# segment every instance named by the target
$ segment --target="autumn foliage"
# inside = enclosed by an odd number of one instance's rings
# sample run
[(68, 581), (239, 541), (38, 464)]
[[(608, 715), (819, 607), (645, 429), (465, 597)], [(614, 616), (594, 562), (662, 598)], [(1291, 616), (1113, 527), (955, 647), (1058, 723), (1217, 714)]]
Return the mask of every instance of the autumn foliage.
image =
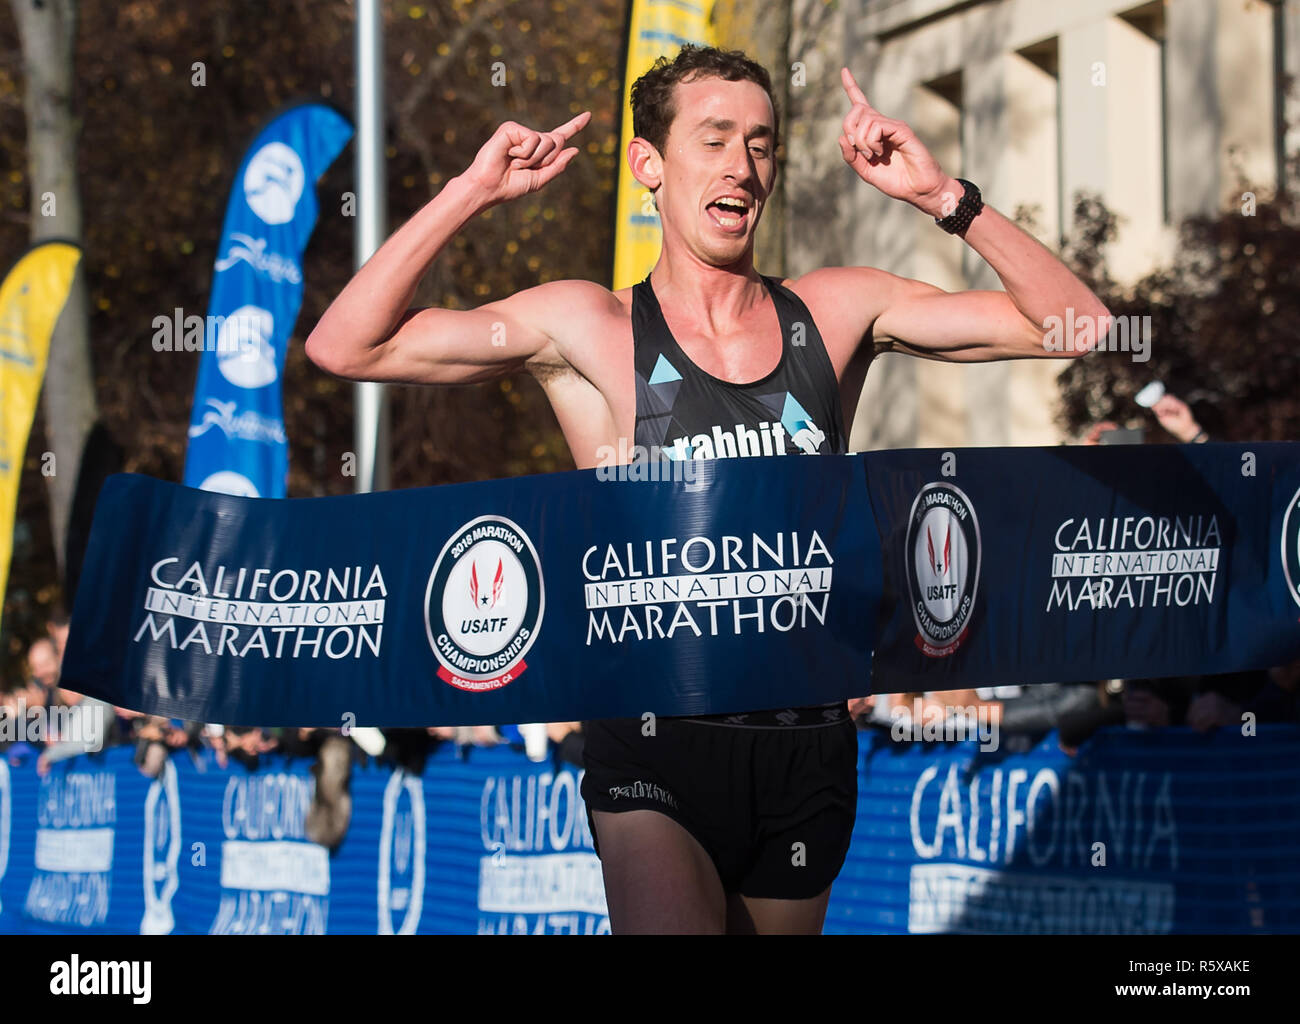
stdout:
[[(82, 3), (76, 50), (81, 178), (86, 217), (85, 264), (92, 308), (91, 333), (100, 413), (126, 453), (126, 469), (176, 481), (181, 478), (198, 355), (152, 350), (154, 317), (205, 312), (224, 210), (237, 164), (257, 131), (279, 108), (300, 99), (321, 98), (351, 112), (353, 91), (353, 5), (339, 0), (295, 0), (182, 3), (129, 0), (113, 4)], [(442, 0), (427, 4), (385, 3), (388, 215), (394, 229), (466, 166), (500, 121), (511, 119), (548, 129), (589, 108), (594, 120), (577, 140), (584, 150), (563, 177), (542, 193), (490, 211), (470, 225), (424, 280), (416, 304), (470, 308), (547, 280), (572, 277), (609, 283), (624, 0)], [(407, 487), (568, 469), (573, 466), (543, 394), (530, 378), (521, 376), (467, 388), (393, 388), (392, 393), (392, 487)], [(350, 492), (343, 454), (353, 449), (352, 384), (329, 377), (306, 360), (301, 343), (352, 272), (353, 221), (344, 214), (344, 194), (354, 187), (351, 146), (318, 184), (322, 214), (303, 262), (305, 296), (283, 376), (291, 497)], [(40, 417), (33, 429), (20, 497), (14, 559), (3, 624), (10, 661), (40, 631), (49, 608), (60, 599), (39, 457), (46, 446)], [(7, 3), (0, 6), (0, 261), (8, 265), (28, 243), (30, 224), (19, 42)]]
[(1061, 377), (1063, 425), (1075, 435), (1101, 419), (1146, 428), (1149, 440), (1169, 440), (1151, 413), (1134, 404), (1134, 395), (1147, 383), (1157, 379), (1190, 404), (1195, 416), (1215, 441), (1300, 440), (1300, 219), (1293, 196), (1250, 200), (1215, 216), (1189, 219), (1182, 224), (1177, 255), (1170, 266), (1159, 268), (1126, 290), (1118, 287), (1105, 271), (1105, 253), (1115, 234), (1115, 218), (1096, 197), (1079, 197), (1075, 235), (1064, 255), (1117, 316), (1151, 316), (1150, 360), (1137, 363), (1124, 353), (1096, 353), (1072, 362)]

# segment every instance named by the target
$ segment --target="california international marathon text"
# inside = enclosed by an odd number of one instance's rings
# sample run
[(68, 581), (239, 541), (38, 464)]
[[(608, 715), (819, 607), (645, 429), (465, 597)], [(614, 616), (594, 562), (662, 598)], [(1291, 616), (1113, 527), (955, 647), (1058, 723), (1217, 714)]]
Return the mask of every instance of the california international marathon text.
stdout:
[(180, 560), (174, 556), (160, 559), (152, 566), (144, 606), (145, 614), (132, 641), (162, 643), (175, 651), (200, 650), (207, 655), (274, 659), (322, 656), (335, 660), (380, 655), (387, 588), (379, 566), (296, 570), (221, 566), (207, 576), (197, 560), (179, 573)]

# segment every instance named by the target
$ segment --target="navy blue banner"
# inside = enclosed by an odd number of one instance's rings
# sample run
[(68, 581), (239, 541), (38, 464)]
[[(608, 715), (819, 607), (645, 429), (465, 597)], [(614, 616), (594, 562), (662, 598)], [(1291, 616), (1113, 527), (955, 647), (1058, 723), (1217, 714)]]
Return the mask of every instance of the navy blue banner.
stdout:
[(101, 492), (63, 667), (63, 685), (122, 706), (180, 718), (243, 725), (436, 725), (561, 721), (600, 717), (719, 713), (827, 702), (868, 691), (880, 571), (861, 460), (772, 459), (702, 464), (692, 481), (602, 480), (592, 471), (333, 498), (269, 501), (213, 494), (130, 474), (109, 478)]
[[(280, 381), (289, 342), (303, 296), (302, 256), (317, 220), (318, 208), (314, 186), (354, 133), (346, 118), (329, 106), (309, 102), (282, 112), (261, 131), (242, 159), (227, 206), (217, 258), (188, 435), (189, 443), (184, 480), (187, 485), (217, 492), (269, 498), (283, 498), (287, 487), (288, 445), (284, 429)], [(186, 329), (178, 321), (173, 332), (177, 348)]]
[(266, 501), (215, 495), (137, 476), (112, 477), (100, 498), (63, 670), (66, 685), (115, 704), (172, 717), (245, 725), (444, 725), (736, 712), (821, 703), (878, 692), (1219, 672), (1266, 667), (1300, 658), (1300, 446), (1292, 444), (894, 452), (810, 458), (702, 461), (693, 481), (606, 480), (590, 471), (336, 498)]
[(875, 692), (942, 691), (971, 686), (1206, 674), (1267, 667), (1300, 658), (1300, 445), (1292, 443), (877, 452), (866, 457), (871, 501), (885, 554), (881, 629), (872, 685)]
[[(473, 749), (464, 760), (449, 743), (434, 751), (420, 777), (369, 764), (353, 771), (351, 828), (334, 854), (306, 840), (303, 823), (314, 791), (309, 761), (267, 756), (258, 771), (216, 766), (210, 753), (176, 755), (157, 781), (140, 775), (126, 747), (58, 763), (42, 779), (30, 762), (13, 768), (0, 758), (0, 933), (127, 934), (603, 934), (609, 931), (601, 876), (579, 791), (581, 771), (531, 762), (509, 748)], [(848, 858), (832, 890), (825, 932), (1177, 934), (1290, 933), (1300, 931), (1300, 728), (1265, 725), (1250, 737), (1226, 728), (1215, 732), (1101, 730), (1070, 758), (1052, 735), (1029, 753), (981, 752), (978, 743), (893, 743), (878, 733), (861, 733), (858, 817)]]

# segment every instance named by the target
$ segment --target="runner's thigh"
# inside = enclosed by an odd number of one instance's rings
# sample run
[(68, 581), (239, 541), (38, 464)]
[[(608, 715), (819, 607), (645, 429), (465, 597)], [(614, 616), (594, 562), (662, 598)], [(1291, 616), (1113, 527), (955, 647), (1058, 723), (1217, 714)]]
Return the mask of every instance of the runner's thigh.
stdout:
[(688, 831), (667, 816), (652, 810), (636, 810), (621, 812), (593, 811), (593, 818), (598, 837), (611, 930), (615, 934), (722, 934), (726, 924), (726, 898), (716, 870), (706, 851)]

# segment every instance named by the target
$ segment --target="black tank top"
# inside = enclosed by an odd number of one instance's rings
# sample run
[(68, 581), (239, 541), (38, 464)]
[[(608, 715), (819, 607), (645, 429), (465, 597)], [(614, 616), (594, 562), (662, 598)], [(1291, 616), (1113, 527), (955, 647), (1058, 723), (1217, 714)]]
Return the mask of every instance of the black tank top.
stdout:
[(775, 278), (762, 277), (775, 306), (782, 333), (782, 353), (776, 369), (760, 380), (739, 385), (716, 378), (697, 367), (677, 344), (666, 323), (648, 277), (633, 289), (632, 315), (636, 376), (636, 443), (654, 454), (657, 447), (669, 459), (740, 457), (789, 454), (843, 454), (847, 449), (838, 384), (822, 339), (805, 304)]
[[(679, 346), (668, 327), (648, 277), (633, 289), (632, 318), (636, 380), (635, 443), (648, 451), (652, 459), (725, 458), (793, 454), (844, 454), (847, 448), (838, 383), (821, 336), (804, 302), (777, 279), (761, 276), (776, 308), (782, 336), (782, 352), (775, 370), (759, 380), (741, 385), (716, 378), (696, 366)], [(832, 704), (730, 715), (697, 716), (680, 720), (754, 728), (831, 725), (847, 716), (843, 701)]]

